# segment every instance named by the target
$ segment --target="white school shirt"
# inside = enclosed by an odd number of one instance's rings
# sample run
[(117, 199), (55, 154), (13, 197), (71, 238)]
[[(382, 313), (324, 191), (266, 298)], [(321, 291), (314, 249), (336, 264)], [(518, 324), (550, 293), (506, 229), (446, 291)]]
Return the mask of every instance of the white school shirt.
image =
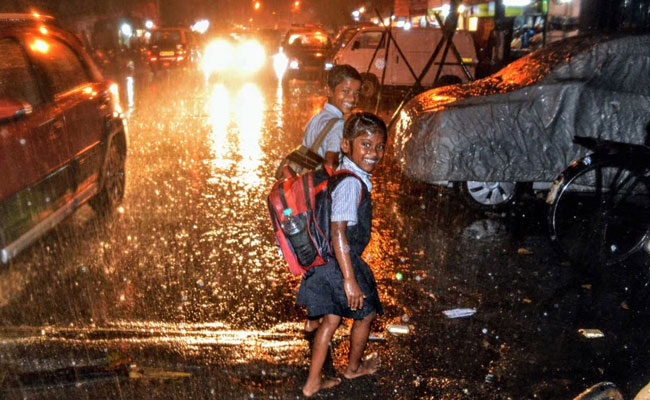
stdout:
[[(349, 226), (357, 225), (357, 210), (362, 191), (361, 182), (353, 177), (346, 177), (336, 187), (332, 193), (332, 201), (331, 222), (338, 222), (347, 221)], [(359, 167), (351, 160), (347, 156), (343, 156), (340, 164), (336, 170), (347, 169), (354, 173), (363, 181), (367, 188), (369, 193), (372, 191), (372, 184), (370, 178), (371, 174), (363, 170)]]
[(303, 145), (310, 148), (316, 140), (318, 136), (329, 120), (334, 118), (339, 120), (334, 124), (317, 150), (317, 152), (321, 157), (325, 158), (326, 152), (340, 152), (340, 145), (343, 134), (344, 116), (342, 112), (335, 106), (327, 102), (323, 109), (310, 120), (305, 129), (305, 133), (303, 141)]

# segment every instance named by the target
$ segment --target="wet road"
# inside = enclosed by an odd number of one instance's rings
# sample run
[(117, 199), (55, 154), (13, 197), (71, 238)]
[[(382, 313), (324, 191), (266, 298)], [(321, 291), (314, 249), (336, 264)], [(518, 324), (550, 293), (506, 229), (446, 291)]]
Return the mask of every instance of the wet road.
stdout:
[[(302, 127), (325, 101), (325, 92), (313, 83), (282, 90), (274, 84), (234, 82), (209, 86), (187, 75), (173, 74), (156, 79), (126, 80), (122, 86), (124, 104), (129, 110), (129, 147), (126, 196), (114, 219), (101, 220), (86, 206), (10, 264), (0, 267), (0, 397), (9, 399), (148, 398), (154, 399), (241, 398), (294, 399), (307, 374), (309, 349), (300, 332), (304, 313), (293, 305), (298, 281), (289, 275), (272, 241), (265, 202), (277, 161), (301, 141)], [(482, 215), (467, 210), (449, 193), (406, 181), (389, 159), (375, 174), (373, 236), (364, 256), (374, 269), (386, 314), (375, 323), (369, 352), (378, 352), (383, 364), (377, 375), (345, 383), (319, 397), (342, 399), (570, 399), (589, 386), (604, 379), (617, 383), (629, 399), (649, 380), (647, 275), (638, 262), (599, 277), (576, 273), (551, 251), (543, 226), (544, 205), (539, 199), (529, 198), (505, 215)], [(347, 325), (338, 330), (334, 343), (334, 367), (342, 371), (347, 355)], [(441, 311), (463, 307), (478, 310), (471, 318), (448, 319)], [(385, 329), (388, 324), (410, 325), (411, 334), (392, 337)], [(602, 338), (586, 338), (577, 332), (582, 328), (598, 328), (606, 335)]]

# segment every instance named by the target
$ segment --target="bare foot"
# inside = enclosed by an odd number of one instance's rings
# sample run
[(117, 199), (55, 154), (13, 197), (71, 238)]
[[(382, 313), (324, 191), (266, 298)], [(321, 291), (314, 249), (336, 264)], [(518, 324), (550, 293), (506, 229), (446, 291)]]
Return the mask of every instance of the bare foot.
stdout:
[(316, 331), (324, 319), (322, 317), (316, 320), (307, 319), (304, 326), (304, 330), (306, 333), (310, 333)]
[(362, 361), (359, 367), (355, 370), (351, 370), (349, 366), (344, 373), (344, 377), (348, 379), (352, 379), (360, 377), (366, 375), (371, 375), (375, 373), (378, 369), (380, 365), (380, 361), (379, 357), (375, 354), (374, 354)]
[(341, 383), (341, 378), (327, 378), (322, 380), (317, 384), (307, 384), (302, 388), (302, 392), (305, 397), (310, 397), (317, 393), (318, 391), (327, 389), (335, 387)]

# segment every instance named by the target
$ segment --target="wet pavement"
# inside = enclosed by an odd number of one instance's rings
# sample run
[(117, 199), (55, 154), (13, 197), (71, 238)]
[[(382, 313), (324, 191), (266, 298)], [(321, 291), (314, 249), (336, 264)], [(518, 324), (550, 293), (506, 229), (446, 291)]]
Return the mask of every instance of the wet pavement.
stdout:
[[(129, 115), (129, 145), (126, 198), (114, 218), (100, 219), (86, 206), (6, 266), (0, 266), (0, 397), (10, 399), (148, 398), (153, 399), (297, 399), (309, 365), (309, 346), (301, 333), (304, 312), (293, 304), (299, 280), (290, 276), (275, 247), (265, 204), (277, 162), (301, 141), (302, 127), (327, 99), (317, 84), (301, 84), (283, 89), (274, 82), (230, 82), (207, 85), (198, 77), (180, 73), (153, 78), (145, 75), (122, 81), (123, 103)], [(372, 240), (363, 256), (374, 269), (386, 313), (375, 324), (367, 353), (376, 352), (381, 359), (381, 371), (321, 393), (317, 397), (339, 399), (571, 399), (593, 384), (605, 380), (616, 382), (628, 399), (650, 380), (647, 262), (640, 257), (612, 270), (596, 273), (578, 272), (554, 253), (545, 234), (543, 201), (530, 195), (506, 214), (477, 213), (465, 208), (451, 192), (404, 179), (389, 157), (374, 175), (374, 217)], [(349, 324), (341, 327), (334, 338), (333, 367), (342, 372), (347, 357)], [(441, 312), (458, 308), (477, 309), (472, 316), (451, 319)], [(389, 323), (409, 326), (409, 334), (393, 336), (385, 328)], [(578, 329), (599, 329), (605, 337), (587, 338)]]

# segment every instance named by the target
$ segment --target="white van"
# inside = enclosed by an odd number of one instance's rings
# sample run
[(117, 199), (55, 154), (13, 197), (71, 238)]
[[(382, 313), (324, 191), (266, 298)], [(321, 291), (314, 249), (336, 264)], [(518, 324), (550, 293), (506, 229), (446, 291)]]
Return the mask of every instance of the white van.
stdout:
[[(364, 79), (361, 91), (363, 97), (372, 97), (376, 94), (378, 86), (382, 78), (382, 73), (385, 68), (384, 86), (407, 87), (414, 85), (415, 79), (392, 41), (388, 50), (389, 57), (386, 63), (386, 44), (388, 40), (387, 33), (383, 27), (376, 27), (365, 27), (358, 30), (345, 47), (340, 48), (334, 56), (334, 64), (348, 64), (356, 68), (362, 75)], [(407, 30), (400, 28), (392, 28), (392, 34), (414, 72), (418, 77), (443, 36), (441, 28), (414, 28)], [(474, 77), (477, 58), (473, 37), (469, 31), (457, 30), (453, 37), (453, 41), (469, 71)], [(450, 47), (437, 86), (459, 83), (468, 81), (467, 77)], [(444, 45), (435, 61), (422, 81), (422, 87), (432, 87), (442, 58)], [(371, 61), (378, 45), (379, 49), (371, 65)]]

